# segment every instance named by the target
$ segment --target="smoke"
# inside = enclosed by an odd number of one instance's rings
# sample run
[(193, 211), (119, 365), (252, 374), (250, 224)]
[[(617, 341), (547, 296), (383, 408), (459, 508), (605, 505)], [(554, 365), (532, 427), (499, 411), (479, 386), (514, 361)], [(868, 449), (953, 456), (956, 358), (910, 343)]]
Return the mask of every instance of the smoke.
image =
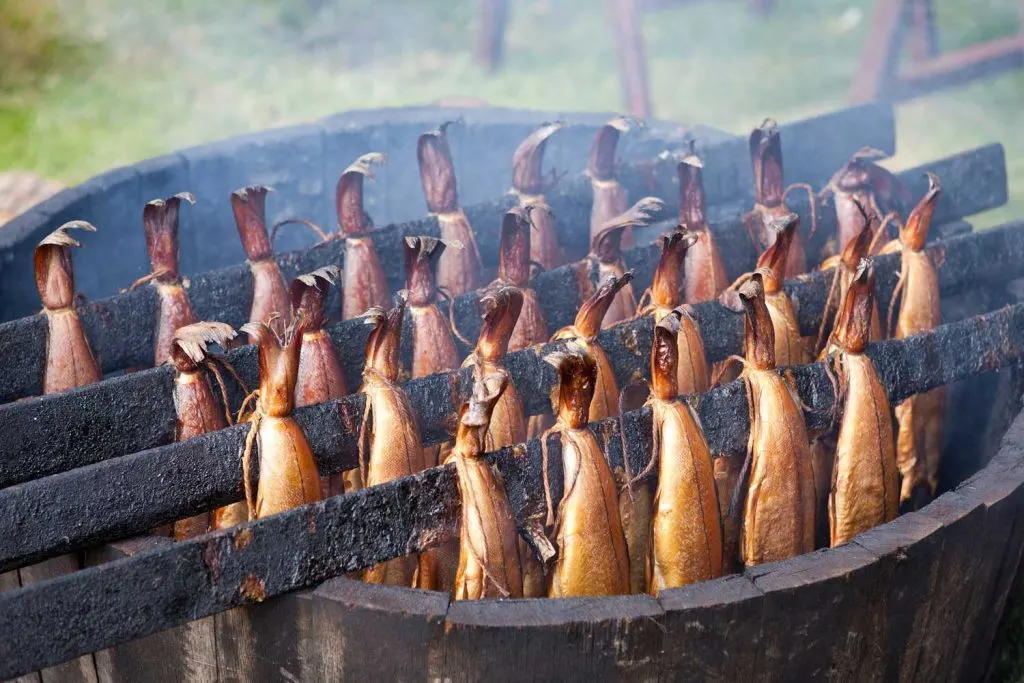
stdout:
[[(51, 77), (28, 122), (18, 128), (20, 164), (73, 183), (109, 167), (214, 139), (358, 108), (426, 104), (445, 98), (474, 98), (498, 106), (557, 110), (621, 111), (621, 90), (605, 3), (598, 0), (511, 0), (504, 63), (493, 76), (474, 62), (476, 0), (61, 0), (47, 0), (59, 4), (66, 28), (95, 47), (78, 69)], [(747, 0), (663, 0), (648, 7), (643, 22), (654, 116), (744, 133), (768, 115), (782, 122), (843, 107), (871, 26), (875, 0), (784, 0), (765, 18), (749, 11)], [(893, 164), (905, 167), (997, 139), (1007, 143), (1012, 179), (1023, 175), (1024, 154), (1013, 154), (1018, 137), (1015, 115), (1024, 98), (1024, 79), (1014, 72), (898, 107), (900, 157)], [(937, 3), (942, 49), (952, 49), (1016, 31), (1017, 0), (945, 0)]]

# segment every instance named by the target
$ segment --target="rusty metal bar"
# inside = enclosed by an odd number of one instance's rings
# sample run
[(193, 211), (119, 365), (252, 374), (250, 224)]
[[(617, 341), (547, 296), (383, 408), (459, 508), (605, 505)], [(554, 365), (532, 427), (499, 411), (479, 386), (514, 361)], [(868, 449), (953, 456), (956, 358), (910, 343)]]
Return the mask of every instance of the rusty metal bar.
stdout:
[[(134, 453), (0, 490), (0, 571), (141, 531), (242, 498), (240, 448), (249, 425), (241, 425), (182, 442)], [(986, 284), (1020, 277), (1024, 243), (1024, 230), (1019, 225), (956, 238), (934, 248), (941, 259), (940, 284), (945, 299)], [(358, 394), (296, 411), (296, 417), (305, 431), (323, 474), (357, 467), (357, 437), (364, 397)], [(433, 444), (449, 438), (443, 428), (469, 390), (469, 370), (454, 378), (446, 373), (416, 380), (405, 385), (419, 418), (425, 444)], [(602, 340), (622, 387), (637, 373), (646, 376), (652, 331), (650, 318), (632, 321), (602, 332)], [(533, 349), (509, 355), (508, 367), (529, 415), (548, 411), (548, 391), (556, 376)], [(696, 307), (710, 357), (718, 360), (741, 349), (742, 318), (710, 301)], [(798, 307), (804, 333), (815, 333), (831, 276), (825, 273), (806, 281), (796, 280), (786, 285)], [(900, 256), (892, 255), (876, 259), (880, 301), (886, 302), (896, 283)], [(713, 411), (703, 416), (725, 435), (729, 421)]]
[[(338, 496), (224, 532), (218, 532), (0, 595), (0, 677), (11, 677), (234, 607), (259, 601), (441, 542), (452, 534), (459, 510), (454, 467), (444, 466), (350, 495)], [(1024, 303), (905, 340), (881, 342), (869, 349), (893, 401), (976, 374), (1005, 367), (1024, 355)], [(718, 457), (739, 457), (746, 447), (747, 403), (742, 383), (734, 383), (705, 394), (697, 406), (710, 445)], [(542, 495), (539, 441), (526, 444), (527, 457), (508, 449), (490, 455), (501, 470), (520, 517)], [(635, 469), (646, 462), (650, 415), (641, 410), (591, 426), (606, 442), (613, 467), (623, 456), (619, 438), (609, 438), (625, 431), (629, 459)], [(832, 386), (821, 363), (793, 369), (802, 400), (821, 420), (833, 402)], [(549, 472), (557, 496), (561, 487), (560, 465), (554, 457)], [(234, 446), (240, 445), (241, 428), (231, 431)], [(46, 503), (35, 501), (36, 515)]]

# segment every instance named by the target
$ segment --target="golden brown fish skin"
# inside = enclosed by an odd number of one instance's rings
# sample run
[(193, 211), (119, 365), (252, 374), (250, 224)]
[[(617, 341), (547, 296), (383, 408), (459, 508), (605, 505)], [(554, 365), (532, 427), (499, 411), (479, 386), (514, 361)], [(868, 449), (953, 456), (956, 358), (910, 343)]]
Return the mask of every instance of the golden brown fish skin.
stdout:
[(81, 245), (66, 232), (71, 229), (96, 230), (94, 226), (83, 221), (72, 221), (63, 225), (43, 239), (36, 248), (34, 254), (34, 265), (36, 284), (43, 305), (48, 327), (46, 355), (42, 385), (44, 394), (58, 393), (99, 381), (102, 377), (102, 372), (86, 337), (74, 304), (74, 274), (70, 248)]
[[(837, 266), (839, 270), (839, 302), (844, 301), (854, 278), (858, 270), (861, 260), (869, 256), (870, 243), (874, 233), (872, 227), (868, 225), (858, 233), (857, 237), (850, 241), (842, 252)], [(868, 341), (872, 342), (879, 341), (884, 338), (876, 299), (872, 298), (872, 315)]]
[[(475, 352), (463, 362), (463, 367), (476, 366), (484, 377), (499, 375), (505, 377), (505, 387), (493, 408), (485, 439), (485, 451), (490, 452), (527, 441), (528, 435), (528, 422), (522, 407), (521, 399), (502, 362), (509, 348), (513, 330), (520, 330), (518, 319), (524, 300), (524, 291), (505, 283), (500, 278), (487, 289), (480, 302), (484, 320)], [(547, 590), (543, 566), (525, 541), (520, 537), (518, 543), (523, 585), (524, 597), (544, 597)]]
[(746, 363), (742, 376), (747, 386), (752, 418), (748, 450), (751, 464), (741, 530), (741, 556), (747, 566), (785, 559), (814, 550), (815, 496), (808, 437), (800, 408), (792, 390), (775, 371), (773, 327), (765, 304), (761, 274), (757, 271), (739, 290), (739, 297), (745, 310), (745, 347)]
[[(595, 239), (605, 223), (625, 212), (628, 206), (627, 193), (615, 177), (615, 158), (617, 144), (622, 133), (627, 132), (633, 125), (643, 125), (633, 118), (619, 116), (612, 119), (599, 129), (591, 149), (588, 161), (587, 174), (590, 178), (593, 195), (590, 223), (591, 239)], [(636, 244), (631, 228), (627, 228), (621, 238), (622, 248), (631, 248)]]
[[(296, 278), (290, 286), (289, 293), (293, 318), (303, 317), (306, 323), (302, 336), (295, 394), (296, 406), (300, 407), (320, 403), (347, 395), (348, 389), (342, 368), (330, 336), (324, 329), (326, 297), (330, 287), (340, 278), (340, 270), (335, 266), (329, 266)], [(321, 477), (322, 493), (324, 498), (343, 493), (343, 475), (338, 473)]]
[(810, 363), (811, 355), (800, 334), (799, 324), (791, 300), (783, 288), (783, 279), (781, 273), (786, 272), (790, 245), (799, 228), (800, 220), (796, 214), (788, 214), (781, 223), (774, 223), (770, 226), (775, 232), (775, 240), (772, 246), (759, 257), (757, 265), (762, 275), (766, 303), (772, 322), (775, 338), (775, 358), (777, 366), (785, 366)]
[[(785, 189), (781, 140), (775, 121), (766, 120), (762, 126), (753, 130), (749, 138), (749, 147), (755, 184), (755, 203), (752, 211), (744, 216), (744, 221), (754, 238), (757, 249), (763, 251), (769, 248), (773, 242), (773, 224), (786, 218), (791, 212), (784, 203)], [(784, 270), (780, 275), (783, 280), (790, 279), (807, 271), (807, 261), (803, 238), (797, 229), (790, 241)]]
[(454, 165), (446, 136), (446, 129), (452, 122), (446, 122), (439, 127), (420, 136), (417, 146), (417, 155), (423, 189), (429, 212), (438, 218), (441, 238), (448, 243), (457, 242), (462, 243), (463, 249), (447, 249), (440, 256), (437, 266), (437, 283), (453, 297), (473, 291), (480, 287), (481, 267), (479, 252), (474, 233), (458, 202), (456, 179)]
[(604, 315), (621, 288), (629, 284), (633, 276), (632, 271), (628, 271), (622, 278), (612, 278), (605, 282), (581, 307), (573, 324), (560, 330), (552, 337), (552, 341), (574, 339), (593, 361), (597, 368), (595, 389), (592, 399), (588, 401), (589, 407), (589, 421), (596, 421), (620, 414), (618, 402), (619, 389), (612, 365), (606, 354), (596, 340)]
[[(645, 564), (645, 589), (656, 596), (661, 590), (721, 576), (723, 572), (723, 539), (712, 458), (696, 416), (689, 404), (676, 400), (679, 394), (677, 380), (678, 345), (676, 341), (681, 313), (676, 312), (657, 322), (651, 358), (651, 396), (648, 402), (651, 408), (659, 468), (658, 484), (650, 517), (649, 542), (644, 548), (637, 544), (638, 560)], [(634, 545), (629, 545), (630, 562), (633, 566)]]
[(544, 176), (542, 166), (546, 143), (550, 136), (565, 126), (561, 121), (543, 125), (526, 138), (513, 154), (512, 168), (513, 176), (511, 193), (516, 197), (520, 208), (527, 210), (533, 209), (531, 217), (536, 233), (530, 241), (529, 259), (539, 264), (547, 271), (565, 264), (565, 255), (558, 242), (554, 219), (544, 197), (544, 192), (556, 183), (556, 178)]
[(374, 228), (372, 219), (365, 211), (363, 205), (364, 179), (375, 177), (372, 168), (373, 164), (384, 163), (386, 157), (379, 153), (371, 153), (360, 157), (343, 172), (337, 183), (335, 197), (339, 233), (345, 240), (344, 279), (342, 291), (342, 318), (346, 320), (358, 317), (374, 306), (385, 308), (390, 305), (390, 292), (371, 235)]
[(148, 255), (151, 263), (152, 282), (158, 293), (158, 307), (154, 332), (154, 366), (160, 366), (170, 358), (175, 332), (181, 327), (197, 322), (187, 294), (182, 284), (179, 268), (179, 257), (178, 239), (180, 205), (182, 201), (196, 202), (190, 193), (181, 193), (169, 198), (150, 201), (143, 209), (143, 223)]
[(257, 341), (259, 353), (260, 381), (256, 412), (250, 420), (256, 432), (260, 472), (254, 510), (255, 519), (279, 513), (321, 499), (321, 483), (312, 452), (301, 428), (291, 415), (295, 405), (295, 390), (304, 322), (301, 317), (287, 331), (283, 341), (264, 323), (248, 323), (242, 330)]
[[(639, 311), (640, 316), (652, 313), (656, 322), (661, 320), (682, 304), (682, 291), (684, 280), (684, 261), (687, 250), (697, 242), (697, 235), (690, 232), (677, 230), (661, 237), (662, 253), (653, 278), (649, 304)], [(679, 395), (706, 392), (710, 387), (710, 371), (701, 333), (690, 308), (685, 306), (679, 309), (681, 314), (680, 327), (677, 337), (678, 354), (677, 369), (677, 385)]]
[[(277, 264), (273, 257), (272, 245), (267, 231), (265, 219), (265, 198), (270, 189), (264, 186), (246, 186), (231, 193), (231, 204), (243, 248), (246, 254), (253, 280), (253, 295), (248, 322), (268, 324), (279, 334), (283, 334), (290, 322), (290, 309), (286, 286)], [(257, 338), (250, 336), (249, 343), (257, 343)]]
[(503, 218), (499, 250), (498, 276), (492, 285), (502, 284), (519, 288), (522, 294), (523, 304), (516, 324), (509, 341), (510, 350), (518, 350), (546, 342), (549, 336), (545, 318), (537, 300), (536, 293), (530, 288), (531, 214), (536, 215), (537, 210), (528, 211), (518, 206), (507, 211)]
[(899, 477), (888, 396), (869, 357), (864, 354), (870, 333), (875, 283), (871, 261), (865, 260), (858, 269), (850, 286), (833, 335), (831, 347), (838, 357), (846, 397), (843, 415), (836, 443), (834, 469), (828, 507), (831, 546), (836, 546), (877, 525), (894, 519), (898, 513), (899, 495)]
[(680, 186), (680, 203), (679, 226), (697, 234), (697, 240), (687, 251), (685, 259), (685, 301), (692, 304), (717, 298), (730, 284), (727, 272), (706, 219), (705, 196), (702, 180), (702, 163), (697, 154), (692, 141), (689, 155), (676, 165)]
[[(499, 280), (486, 289), (480, 301), (483, 323), (475, 351), (462, 364), (462, 368), (474, 367), (476, 382), (503, 382), (503, 389), (490, 410), (489, 424), (484, 435), (484, 451), (489, 452), (527, 441), (527, 423), (520, 398), (503, 364), (508, 348), (508, 343), (522, 306), (522, 293), (518, 288), (505, 284)], [(437, 547), (438, 563), (439, 589), (447, 589), (454, 586), (459, 559), (459, 541), (453, 541)], [(533, 572), (541, 568), (537, 562), (529, 566)], [(456, 457), (453, 451), (447, 455), (445, 463)], [(495, 474), (500, 485), (504, 486), (500, 474)], [(525, 542), (519, 541), (525, 552)], [(530, 597), (543, 597), (543, 594)]]
[[(366, 323), (375, 326), (368, 338), (362, 388), (369, 413), (367, 443), (361, 446), (367, 455), (363, 465), (365, 474), (362, 478), (366, 487), (374, 486), (424, 470), (424, 456), (419, 434), (418, 423), (406, 393), (398, 386), (400, 334), (406, 307), (406, 300), (400, 295), (397, 305), (388, 311), (375, 308), (366, 313)], [(385, 562), (366, 571), (364, 578), (366, 582), (411, 586), (418, 573), (419, 559), (415, 554)]]
[[(902, 259), (901, 276), (902, 300), (897, 319), (895, 338), (899, 339), (933, 329), (942, 324), (937, 270), (925, 247), (928, 232), (941, 190), (939, 178), (929, 172), (929, 190), (917, 205), (900, 232)], [(932, 496), (936, 493), (941, 455), (943, 423), (945, 413), (946, 387), (939, 387), (928, 392), (910, 397), (896, 407), (898, 429), (896, 450), (902, 479), (901, 503), (911, 500), (915, 489), (924, 485)]]
[[(202, 434), (223, 429), (228, 426), (224, 410), (215, 397), (205, 370), (207, 344), (224, 345), (236, 336), (235, 331), (226, 324), (204, 322), (182, 327), (175, 331), (169, 359), (177, 372), (172, 396), (176, 413), (175, 441), (183, 441)], [(173, 533), (175, 540), (185, 540), (208, 531), (211, 526), (211, 513), (205, 512), (174, 523)]]
[(470, 402), (462, 406), (453, 454), (459, 478), (459, 488), (462, 501), (462, 522), (460, 530), (458, 566), (453, 594), (455, 600), (523, 597), (523, 578), (519, 557), (519, 538), (514, 517), (500, 475), (481, 457), (486, 451), (485, 441), (492, 413), (508, 381), (507, 373), (478, 374)]
[(598, 596), (630, 593), (629, 563), (624, 535), (619, 514), (615, 482), (597, 440), (586, 427), (590, 402), (597, 380), (597, 365), (581, 345), (569, 341), (565, 352), (548, 355), (545, 360), (555, 366), (560, 376), (557, 430), (560, 434), (565, 484), (563, 497), (559, 504), (555, 532), (558, 556), (549, 578), (548, 597)]
[[(627, 228), (648, 224), (653, 218), (653, 214), (661, 209), (663, 203), (655, 197), (644, 197), (622, 214), (615, 216), (601, 225), (592, 241), (589, 259), (591, 268), (597, 271), (597, 282), (604, 282), (613, 277), (622, 279), (626, 271), (621, 249), (621, 240)], [(633, 317), (637, 308), (637, 301), (631, 285), (626, 283), (618, 292), (610, 304), (601, 325), (606, 328)]]

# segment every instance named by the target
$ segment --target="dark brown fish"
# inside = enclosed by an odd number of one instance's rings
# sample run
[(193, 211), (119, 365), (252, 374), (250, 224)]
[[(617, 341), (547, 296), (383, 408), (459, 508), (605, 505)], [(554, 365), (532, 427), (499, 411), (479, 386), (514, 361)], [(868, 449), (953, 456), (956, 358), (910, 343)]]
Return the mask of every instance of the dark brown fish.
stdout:
[(445, 250), (437, 266), (437, 282), (452, 298), (475, 290), (481, 286), (481, 263), (474, 232), (458, 202), (455, 169), (445, 132), (452, 122), (446, 122), (439, 127), (420, 136), (417, 147), (420, 174), (428, 209), (438, 220), (442, 239), (449, 243), (457, 242), (463, 245), (462, 249)]
[[(280, 336), (288, 326), (290, 321), (290, 310), (286, 285), (273, 255), (272, 246), (265, 222), (265, 197), (271, 188), (263, 186), (247, 186), (231, 193), (231, 204), (241, 240), (253, 278), (253, 295), (248, 322), (268, 324)], [(257, 339), (250, 335), (249, 343), (256, 343)]]
[[(305, 321), (305, 329), (302, 336), (297, 381), (295, 389), (296, 407), (311, 405), (342, 397), (350, 392), (331, 337), (324, 328), (325, 302), (330, 286), (339, 280), (341, 274), (338, 266), (329, 266), (298, 277), (291, 284), (289, 290), (293, 320), (302, 317)], [(322, 494), (325, 498), (344, 492), (343, 474), (333, 474), (321, 477)]]
[[(169, 361), (175, 366), (176, 374), (173, 395), (177, 419), (175, 441), (183, 441), (199, 435), (224, 429), (231, 424), (230, 415), (216, 398), (206, 372), (209, 363), (208, 346), (215, 344), (223, 347), (238, 334), (227, 324), (215, 322), (199, 322), (178, 328), (173, 335)], [(219, 510), (212, 513), (203, 513), (174, 523), (173, 532), (175, 539), (184, 540), (206, 532), (212, 527), (212, 516), (217, 514)], [(245, 514), (245, 502), (233, 504), (241, 507), (241, 512)], [(226, 510), (221, 516), (229, 516), (238, 510)]]
[[(655, 197), (644, 197), (622, 214), (613, 217), (604, 223), (593, 238), (589, 258), (592, 276), (596, 274), (596, 282), (606, 282), (610, 277), (622, 278), (626, 271), (621, 249), (621, 240), (625, 230), (650, 223), (655, 213), (661, 210), (663, 203)], [(602, 323), (605, 328), (634, 317), (637, 307), (637, 300), (630, 284), (626, 284), (619, 291), (609, 306)]]
[(169, 198), (152, 200), (143, 209), (143, 223), (147, 249), (151, 265), (151, 274), (147, 277), (158, 293), (159, 302), (154, 333), (154, 365), (159, 366), (168, 360), (171, 354), (174, 336), (178, 329), (197, 322), (179, 272), (179, 214), (181, 202), (195, 203), (194, 197), (189, 192), (183, 192)]
[(371, 153), (360, 157), (343, 172), (336, 186), (336, 207), (338, 218), (339, 233), (345, 240), (344, 279), (342, 293), (342, 318), (346, 320), (360, 316), (373, 307), (387, 308), (390, 304), (390, 292), (372, 237), (374, 226), (371, 217), (365, 212), (363, 204), (364, 178), (375, 179), (372, 166), (386, 162), (385, 154)]
[[(615, 176), (615, 163), (616, 149), (620, 136), (634, 126), (643, 125), (638, 120), (627, 116), (617, 116), (606, 123), (599, 131), (591, 148), (588, 163), (587, 174), (590, 178), (593, 195), (590, 224), (592, 243), (606, 223), (626, 212), (628, 205), (628, 195)], [(622, 234), (621, 243), (623, 248), (632, 248), (636, 243), (631, 229), (627, 228)]]
[(697, 241), (687, 250), (685, 265), (685, 301), (692, 304), (714, 299), (729, 286), (728, 276), (713, 236), (707, 223), (705, 207), (705, 196), (702, 179), (703, 163), (696, 154), (695, 145), (691, 140), (689, 154), (677, 164), (677, 171), (680, 187), (680, 206), (679, 225), (697, 235)]
[(46, 356), (42, 385), (44, 394), (58, 393), (99, 381), (103, 377), (99, 364), (92, 351), (75, 307), (75, 290), (73, 265), (70, 248), (82, 246), (67, 232), (73, 228), (94, 232), (97, 228), (84, 221), (71, 221), (63, 225), (43, 239), (34, 251), (34, 265), (36, 284), (43, 306), (43, 312), (48, 324)]
[(512, 164), (512, 194), (515, 195), (521, 208), (528, 209), (533, 206), (543, 206), (544, 210), (530, 216), (537, 233), (531, 241), (530, 259), (538, 264), (546, 270), (550, 270), (565, 263), (565, 256), (558, 240), (553, 216), (543, 194), (556, 183), (557, 179), (554, 175), (547, 177), (543, 174), (542, 163), (547, 140), (556, 132), (566, 126), (561, 122), (545, 123), (525, 139), (514, 153)]

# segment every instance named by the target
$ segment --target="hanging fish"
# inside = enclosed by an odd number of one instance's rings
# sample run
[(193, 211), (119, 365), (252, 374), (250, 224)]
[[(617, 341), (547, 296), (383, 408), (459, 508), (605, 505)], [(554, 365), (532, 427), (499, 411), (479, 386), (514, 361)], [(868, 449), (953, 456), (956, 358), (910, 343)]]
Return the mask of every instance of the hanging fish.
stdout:
[(783, 288), (783, 278), (781, 274), (787, 270), (788, 247), (799, 230), (800, 218), (795, 214), (790, 214), (780, 222), (773, 223), (772, 228), (775, 232), (775, 240), (773, 245), (759, 257), (757, 266), (762, 274), (765, 300), (773, 324), (775, 339), (775, 358), (777, 366), (785, 366), (803, 364), (811, 361), (810, 353), (801, 336), (799, 324), (793, 304), (788, 294)]
[[(936, 265), (925, 248), (928, 233), (941, 190), (940, 178), (928, 172), (929, 190), (917, 205), (900, 231), (902, 261), (899, 282), (890, 305), (890, 317), (896, 309), (896, 299), (902, 294), (895, 330), (895, 338), (901, 339), (923, 332), (932, 330), (941, 325), (940, 295)], [(912, 396), (896, 406), (895, 412), (898, 424), (897, 453), (902, 480), (901, 503), (913, 500), (917, 487), (924, 487), (929, 495), (934, 496), (938, 485), (938, 472), (941, 458), (946, 399), (946, 387), (939, 387), (930, 391)]]
[[(755, 203), (753, 209), (742, 219), (758, 252), (766, 251), (774, 241), (773, 223), (784, 220), (792, 213), (785, 204), (785, 197), (794, 189), (806, 190), (810, 199), (811, 224), (810, 236), (816, 231), (816, 196), (811, 186), (802, 182), (785, 187), (781, 139), (775, 120), (767, 119), (750, 134), (749, 145), (755, 188)], [(796, 230), (790, 242), (785, 272), (779, 274), (780, 279), (787, 280), (807, 272), (808, 267), (803, 236)]]
[[(313, 454), (302, 429), (292, 416), (295, 405), (295, 388), (297, 380), (302, 337), (307, 321), (300, 317), (287, 327), (283, 338), (279, 337), (269, 325), (261, 322), (247, 323), (242, 329), (257, 344), (259, 361), (259, 387), (255, 397), (255, 407), (248, 419), (250, 427), (243, 456), (243, 475), (249, 519), (260, 519), (321, 499), (321, 483)], [(259, 482), (254, 496), (252, 489), (250, 460), (254, 445), (259, 457)]]
[(648, 404), (652, 410), (653, 446), (650, 469), (657, 465), (659, 474), (649, 529), (649, 542), (629, 545), (631, 569), (636, 555), (646, 575), (644, 585), (648, 593), (656, 595), (662, 590), (718, 577), (723, 574), (723, 533), (711, 455), (697, 416), (688, 403), (678, 400), (677, 365), (679, 359), (677, 338), (682, 313), (674, 311), (656, 323), (651, 355), (651, 394)]
[(706, 219), (705, 196), (702, 179), (703, 163), (696, 153), (695, 142), (691, 139), (688, 155), (677, 164), (677, 171), (680, 187), (680, 204), (679, 225), (697, 235), (697, 242), (687, 250), (685, 266), (685, 301), (692, 304), (714, 299), (730, 285), (725, 267)]
[(568, 342), (564, 352), (550, 354), (544, 359), (559, 372), (557, 423), (551, 431), (560, 435), (564, 476), (564, 491), (554, 523), (558, 555), (549, 577), (548, 597), (596, 596), (630, 593), (629, 563), (624, 535), (620, 520), (615, 483), (603, 453), (594, 435), (586, 428), (591, 402), (598, 384), (598, 366), (585, 347), (575, 342)]
[(597, 369), (596, 383), (592, 400), (588, 400), (589, 410), (589, 421), (597, 421), (619, 414), (618, 400), (619, 390), (613, 367), (597, 340), (602, 320), (621, 289), (630, 283), (633, 277), (633, 271), (627, 271), (621, 278), (612, 276), (581, 306), (573, 324), (557, 331), (550, 341), (574, 339), (594, 363)]
[(457, 242), (463, 245), (462, 249), (446, 250), (439, 261), (437, 269), (437, 283), (453, 297), (473, 291), (480, 287), (481, 265), (479, 253), (474, 233), (458, 202), (455, 170), (446, 136), (446, 128), (454, 122), (446, 122), (439, 127), (420, 136), (417, 149), (421, 180), (429, 211), (438, 218), (441, 238), (450, 244)]
[[(696, 233), (677, 230), (661, 237), (662, 251), (652, 282), (649, 302), (639, 310), (638, 315), (653, 314), (655, 322), (661, 320), (682, 304), (682, 290), (684, 278), (684, 261), (687, 250), (697, 242)], [(693, 309), (684, 305), (680, 310), (677, 357), (677, 383), (679, 395), (702, 393), (710, 389), (710, 373), (702, 336), (693, 314)]]
[[(286, 285), (273, 255), (272, 245), (265, 222), (265, 197), (271, 188), (257, 185), (244, 187), (231, 193), (231, 203), (238, 230), (253, 278), (253, 295), (248, 322), (268, 324), (280, 336), (290, 323), (290, 311)], [(256, 337), (249, 335), (250, 343), (257, 343)]]
[[(826, 333), (835, 321), (833, 314), (833, 301), (843, 302), (860, 264), (861, 260), (869, 256), (873, 232), (870, 225), (866, 225), (847, 245), (839, 256), (831, 258), (828, 267), (834, 268), (833, 278), (820, 325), (814, 355), (819, 355), (824, 349), (824, 342), (827, 341)], [(876, 300), (872, 299), (873, 311), (870, 326), (869, 341), (874, 342), (883, 339), (882, 329)], [(820, 269), (827, 270), (824, 262)], [(838, 315), (838, 309), (834, 312)]]
[(528, 209), (533, 206), (544, 206), (543, 210), (534, 213), (531, 218), (537, 233), (530, 243), (529, 259), (546, 270), (550, 270), (566, 263), (564, 252), (559, 244), (553, 216), (543, 194), (559, 180), (553, 175), (544, 177), (542, 166), (544, 153), (547, 141), (554, 133), (565, 127), (565, 123), (558, 121), (544, 124), (525, 139), (513, 154), (512, 167), (512, 194), (516, 196), (520, 208)]
[(549, 335), (546, 322), (535, 291), (530, 287), (531, 214), (536, 215), (545, 209), (534, 206), (533, 210), (514, 207), (505, 213), (502, 223), (499, 252), (498, 276), (494, 284), (512, 285), (520, 290), (523, 300), (522, 308), (508, 344), (510, 350), (518, 350), (547, 342)]
[(871, 360), (864, 352), (868, 342), (874, 305), (874, 274), (871, 262), (865, 259), (860, 264), (848, 289), (830, 345), (838, 363), (845, 401), (837, 442), (828, 507), (831, 546), (836, 546), (875, 526), (896, 519), (899, 502), (899, 478), (892, 426), (892, 414), (886, 391)]
[[(756, 272), (737, 291), (745, 313), (745, 361), (742, 376), (750, 405), (751, 422), (747, 456), (738, 485), (746, 490), (741, 529), (741, 558), (747, 566), (785, 559), (814, 550), (815, 512), (815, 497), (808, 438), (799, 402), (791, 387), (776, 372), (774, 330), (765, 301), (761, 272)], [(737, 510), (739, 501), (734, 499), (733, 509)]]
[(832, 195), (837, 219), (837, 247), (834, 253), (840, 253), (853, 238), (868, 224), (870, 214), (885, 216), (898, 210), (900, 204), (912, 205), (912, 197), (904, 185), (890, 172), (871, 160), (886, 156), (883, 152), (868, 148), (863, 148), (853, 155), (849, 161), (832, 177), (819, 196)]
[(486, 447), (492, 413), (508, 383), (507, 373), (503, 371), (492, 374), (479, 374), (470, 401), (461, 407), (453, 455), (458, 477), (462, 508), (457, 576), (453, 593), (455, 600), (523, 597), (523, 579), (519, 558), (519, 539), (514, 518), (502, 480), (481, 456), (490, 449)]
[(49, 234), (39, 243), (34, 252), (34, 267), (36, 283), (48, 325), (45, 364), (42, 384), (43, 394), (58, 393), (99, 381), (102, 377), (100, 366), (91, 349), (74, 305), (75, 293), (73, 264), (70, 249), (82, 245), (67, 232), (75, 228), (95, 233), (96, 227), (84, 221), (70, 221)]
[[(177, 421), (174, 439), (180, 442), (202, 434), (224, 429), (233, 423), (220, 373), (215, 364), (215, 358), (208, 354), (208, 346), (215, 345), (224, 346), (238, 335), (228, 324), (216, 322), (197, 322), (177, 329), (173, 335), (169, 361), (174, 366), (176, 373), (173, 395)], [(211, 513), (202, 513), (174, 523), (173, 528), (174, 539), (185, 540), (206, 532), (211, 528), (227, 528), (213, 525)], [(210, 371), (217, 380), (222, 392), (223, 407), (215, 396), (206, 371)], [(246, 512), (245, 502), (233, 504), (240, 507), (242, 514)], [(246, 513), (239, 522), (247, 520)], [(228, 511), (221, 507), (228, 514), (237, 510)]]
[[(775, 233), (775, 243), (759, 257), (757, 264), (763, 285), (764, 297), (774, 330), (774, 347), (775, 361), (778, 366), (788, 366), (808, 363), (811, 359), (810, 351), (800, 334), (799, 323), (792, 302), (784, 288), (782, 278), (777, 274), (785, 271), (789, 244), (799, 225), (799, 217), (795, 214), (790, 214), (783, 223), (773, 223), (772, 229)], [(753, 276), (748, 273), (737, 280), (721, 298), (727, 307), (736, 307), (735, 301), (738, 289)], [(718, 366), (718, 382), (723, 383), (734, 380), (738, 376), (728, 358)]]
[[(324, 327), (326, 299), (330, 286), (340, 280), (341, 272), (337, 266), (327, 266), (307, 274), (301, 275), (290, 284), (289, 293), (293, 319), (303, 318), (306, 322), (302, 336), (295, 394), (296, 407), (318, 404), (347, 395), (348, 386), (330, 335)], [(343, 493), (343, 475), (339, 473), (321, 477), (322, 493), (324, 498)]]
[[(424, 458), (417, 420), (406, 393), (398, 384), (400, 339), (406, 304), (405, 294), (400, 294), (396, 306), (387, 311), (377, 308), (370, 309), (365, 316), (366, 324), (374, 326), (366, 344), (366, 357), (361, 392), (365, 394), (366, 405), (360, 432), (360, 465), (363, 483), (370, 487), (419, 472), (424, 469)], [(379, 564), (366, 571), (364, 578), (366, 582), (410, 586), (432, 584), (434, 577), (421, 577), (419, 556), (411, 555)]]
[[(590, 223), (591, 237), (592, 244), (607, 222), (626, 212), (628, 205), (628, 194), (615, 177), (615, 160), (617, 144), (622, 133), (629, 131), (632, 126), (642, 126), (642, 122), (630, 116), (617, 116), (609, 121), (599, 130), (591, 148), (588, 162), (587, 173), (590, 179), (593, 195)], [(631, 229), (627, 228), (622, 234), (621, 243), (623, 248), (632, 248), (636, 243)]]
[[(589, 263), (592, 279), (599, 283), (607, 280), (611, 277), (622, 278), (626, 271), (620, 244), (624, 231), (630, 227), (650, 224), (654, 214), (662, 209), (663, 203), (655, 197), (646, 197), (640, 200), (625, 212), (610, 219), (601, 225), (592, 241)], [(631, 285), (626, 283), (618, 292), (610, 304), (601, 325), (606, 328), (633, 317), (637, 308), (637, 301)]]
[(347, 320), (360, 316), (373, 307), (385, 308), (390, 305), (390, 291), (372, 237), (374, 226), (372, 219), (364, 210), (364, 178), (374, 179), (373, 165), (386, 163), (386, 155), (379, 153), (370, 153), (360, 157), (343, 172), (336, 186), (336, 207), (338, 218), (339, 234), (345, 239), (342, 298), (342, 319)]
[(154, 334), (154, 366), (162, 365), (171, 356), (174, 336), (178, 329), (196, 322), (196, 318), (191, 306), (187, 292), (183, 286), (179, 268), (179, 214), (181, 201), (195, 204), (194, 196), (186, 191), (165, 199), (155, 199), (146, 204), (143, 210), (143, 226), (152, 273), (136, 282), (136, 286), (147, 280), (156, 287), (159, 301)]
[[(524, 296), (522, 291), (499, 280), (486, 291), (480, 301), (483, 318), (480, 336), (473, 354), (463, 363), (463, 367), (474, 366), (482, 377), (500, 376), (504, 378), (505, 388), (495, 404), (485, 438), (485, 451), (490, 452), (524, 442), (528, 439), (527, 422), (520, 397), (504, 365), (504, 359), (510, 345), (509, 341), (513, 329), (519, 330), (517, 320), (523, 307)], [(543, 566), (525, 541), (521, 538), (518, 542), (524, 596), (529, 597), (542, 597), (547, 593)]]

